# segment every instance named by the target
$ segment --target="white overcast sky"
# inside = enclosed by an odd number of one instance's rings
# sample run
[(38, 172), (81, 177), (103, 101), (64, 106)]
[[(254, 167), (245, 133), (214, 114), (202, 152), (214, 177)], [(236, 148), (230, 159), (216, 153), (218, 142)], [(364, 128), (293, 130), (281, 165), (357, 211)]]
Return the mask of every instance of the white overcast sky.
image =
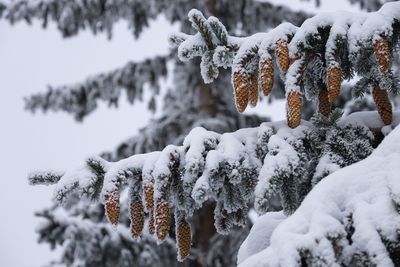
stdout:
[[(0, 87), (2, 94), (0, 98), (0, 255), (0, 266), (17, 267), (40, 266), (57, 256), (45, 245), (37, 245), (37, 236), (34, 230), (39, 220), (33, 216), (33, 212), (49, 205), (52, 195), (52, 188), (28, 186), (26, 177), (28, 173), (35, 170), (65, 170), (78, 165), (89, 155), (112, 149), (122, 141), (136, 133), (137, 129), (145, 125), (151, 116), (147, 111), (144, 104), (129, 105), (122, 100), (118, 109), (109, 109), (103, 106), (81, 123), (76, 123), (71, 116), (61, 113), (37, 114), (33, 115), (23, 110), (23, 96), (45, 90), (47, 84), (58, 85), (81, 81), (88, 76), (122, 66), (129, 60), (140, 60), (158, 54), (164, 54), (168, 52), (167, 35), (174, 29), (162, 18), (151, 24), (150, 30), (143, 34), (139, 40), (134, 40), (131, 34), (123, 23), (117, 25), (112, 41), (107, 40), (105, 35), (94, 36), (89, 32), (81, 33), (77, 37), (64, 40), (53, 25), (44, 31), (37, 23), (32, 26), (21, 23), (12, 27), (4, 21), (0, 21)], [(258, 106), (257, 111), (271, 115), (277, 119), (284, 119), (284, 108), (282, 104), (277, 104), (272, 107), (264, 105)], [(323, 10), (349, 9), (344, 0), (337, 1), (325, 0)], [(306, 11), (313, 8), (312, 3), (306, 3)], [(293, 0), (292, 8), (297, 8), (299, 1)], [(280, 0), (268, 0), (279, 4)]]

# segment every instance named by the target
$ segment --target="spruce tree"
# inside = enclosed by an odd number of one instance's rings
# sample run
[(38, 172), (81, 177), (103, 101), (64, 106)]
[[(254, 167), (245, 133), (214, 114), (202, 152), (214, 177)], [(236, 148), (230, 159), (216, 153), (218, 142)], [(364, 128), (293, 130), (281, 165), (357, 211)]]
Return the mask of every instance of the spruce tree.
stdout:
[[(188, 133), (197, 126), (222, 133), (236, 130), (243, 127), (256, 126), (266, 119), (255, 115), (240, 116), (235, 110), (230, 89), (230, 76), (228, 71), (221, 72), (219, 81), (212, 85), (203, 83), (198, 66), (190, 63), (183, 63), (177, 58), (175, 50), (171, 50), (170, 54), (147, 59), (142, 62), (130, 62), (118, 69), (92, 76), (86, 80), (72, 85), (51, 86), (45, 91), (25, 98), (26, 110), (61, 111), (69, 113), (78, 121), (83, 121), (88, 114), (95, 111), (99, 100), (111, 105), (116, 105), (124, 91), (130, 104), (142, 100), (145, 91), (152, 96), (148, 104), (149, 110), (162, 109), (162, 115), (152, 121), (135, 136), (123, 142), (112, 152), (103, 153), (102, 157), (114, 162), (134, 154), (160, 150), (169, 144), (180, 144)], [(229, 30), (245, 35), (278, 25), (283, 19), (300, 24), (308, 15), (302, 12), (294, 12), (285, 7), (245, 0), (232, 2), (223, 0), (179, 1), (114, 1), (93, 0), (89, 1), (26, 1), (4, 2), (0, 4), (0, 16), (13, 24), (22, 21), (30, 22), (36, 19), (42, 22), (44, 27), (49, 23), (55, 23), (64, 38), (72, 38), (83, 30), (89, 30), (96, 34), (106, 33), (111, 39), (113, 25), (120, 20), (126, 21), (134, 36), (138, 37), (146, 30), (150, 21), (163, 14), (172, 23), (179, 22), (182, 31), (192, 31), (186, 15), (193, 8), (199, 9), (210, 15), (215, 15), (222, 19)], [(96, 206), (72, 200), (62, 207), (54, 206), (36, 214), (47, 221), (39, 229), (40, 241), (48, 243), (53, 247), (65, 244), (62, 256), (55, 264), (62, 263), (68, 265), (80, 264), (86, 266), (136, 266), (177, 266), (174, 239), (169, 239), (159, 247), (152, 238), (146, 238), (139, 242), (126, 235), (120, 223), (117, 234), (109, 230), (102, 212), (103, 205)], [(236, 261), (236, 251), (249, 229), (241, 229), (228, 236), (217, 235), (213, 225), (213, 215), (214, 207), (211, 203), (191, 220), (193, 236), (192, 242), (196, 252), (184, 263), (188, 266), (200, 266), (233, 265)], [(173, 78), (173, 87), (168, 89), (162, 107), (155, 107), (155, 100), (160, 90), (160, 84), (167, 75)], [(120, 219), (128, 230), (130, 225), (129, 216), (125, 213)], [(228, 242), (233, 249), (227, 253), (221, 253), (221, 248)], [(83, 218), (85, 223), (91, 227), (81, 227), (81, 223), (73, 222), (76, 218)], [(283, 97), (283, 93), (276, 89), (275, 97)], [(167, 68), (168, 62), (173, 64), (172, 71)], [(72, 221), (57, 216), (61, 213)], [(173, 228), (170, 235), (176, 235)], [(122, 206), (121, 211), (129, 207)]]
[[(166, 115), (142, 131), (140, 136), (127, 142), (114, 153), (88, 159), (79, 170), (66, 173), (38, 173), (29, 178), (33, 184), (57, 184), (55, 198), (66, 206), (66, 212), (73, 220), (65, 220), (57, 206), (41, 213), (50, 223), (40, 230), (43, 239), (54, 244), (69, 241), (61, 262), (72, 265), (78, 261), (85, 266), (97, 265), (128, 266), (132, 265), (149, 266), (176, 264), (171, 258), (175, 238), (178, 258), (183, 261), (188, 255), (191, 242), (194, 246), (185, 264), (192, 266), (230, 266), (236, 263), (235, 251), (247, 232), (237, 228), (246, 226), (249, 210), (254, 207), (260, 214), (281, 207), (285, 217), (293, 214), (315, 185), (332, 172), (367, 158), (383, 136), (398, 124), (397, 113), (393, 114), (388, 92), (397, 93), (398, 82), (392, 65), (399, 38), (399, 3), (385, 5), (379, 12), (357, 16), (347, 13), (316, 16), (301, 24), (306, 16), (267, 4), (249, 1), (208, 1), (196, 7), (207, 11), (208, 18), (195, 8), (188, 13), (193, 31), (182, 23), (182, 32), (171, 36), (171, 43), (178, 47), (179, 60), (192, 62), (182, 63), (170, 54), (166, 60), (174, 60), (175, 87), (165, 98)], [(158, 69), (161, 65), (150, 61), (133, 63), (123, 69), (99, 76), (75, 87), (50, 88), (47, 93), (33, 96), (27, 100), (27, 108), (58, 109), (73, 113), (80, 120), (95, 108), (96, 99), (117, 102), (121, 87), (126, 90), (132, 102), (141, 95), (144, 81), (139, 79), (145, 72), (156, 94), (158, 77), (168, 74)], [(4, 8), (3, 14), (12, 21), (24, 18), (53, 18), (65, 36), (71, 36), (87, 25), (93, 32), (106, 30), (110, 33), (115, 17), (130, 18), (135, 34), (139, 35), (145, 24), (144, 13), (150, 18), (161, 12), (170, 15), (171, 4), (139, 4), (143, 12), (137, 14), (119, 10), (117, 6), (92, 5), (88, 2), (82, 5), (71, 5), (64, 17), (55, 1), (30, 6), (24, 2)], [(260, 125), (261, 118), (236, 115), (236, 110), (243, 112), (248, 105), (257, 105), (260, 92), (275, 97), (286, 97), (288, 109), (287, 122), (265, 122)], [(375, 263), (370, 252), (354, 249), (341, 254), (346, 245), (341, 243), (334, 259), (300, 246), (298, 264)], [(360, 97), (370, 91), (378, 112), (360, 113), (340, 118), (343, 113), (332, 108), (332, 104), (344, 106), (348, 90)], [(105, 206), (105, 213), (111, 225), (119, 225), (118, 232), (112, 232), (101, 212), (90, 212), (80, 199), (100, 200)], [(144, 215), (148, 232), (140, 242), (127, 241), (126, 226), (130, 223), (133, 237), (139, 236), (144, 227)], [(315, 102), (317, 112), (309, 122), (301, 120), (302, 116), (308, 119), (313, 109), (302, 109), (303, 97)], [(351, 79), (355, 73), (362, 78), (340, 95), (342, 79)], [(391, 255), (397, 253), (396, 243), (388, 243), (384, 232), (382, 242)], [(233, 100), (229, 91), (220, 88), (230, 88), (227, 67), (232, 69)], [(209, 226), (212, 215), (217, 232), (226, 236), (215, 235)], [(197, 5), (184, 1), (175, 11)], [(164, 245), (157, 247), (149, 236), (153, 234)], [(79, 226), (86, 223), (93, 228), (89, 231)], [(128, 200), (120, 196), (126, 187)], [(260, 29), (267, 26), (276, 28), (266, 32)], [(328, 237), (327, 241), (333, 243), (341, 239)], [(283, 20), (294, 22), (297, 27), (289, 23), (278, 24)], [(228, 241), (231, 245), (228, 253), (224, 249)], [(93, 19), (101, 13), (101, 20)], [(281, 205), (274, 205), (277, 198)]]

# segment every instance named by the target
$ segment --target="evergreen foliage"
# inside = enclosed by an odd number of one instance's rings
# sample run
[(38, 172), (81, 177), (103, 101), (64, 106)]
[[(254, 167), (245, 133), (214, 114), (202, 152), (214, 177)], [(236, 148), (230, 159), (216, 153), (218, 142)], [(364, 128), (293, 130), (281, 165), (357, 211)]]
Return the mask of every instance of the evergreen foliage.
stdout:
[[(362, 95), (371, 88), (378, 111), (386, 125), (391, 124), (391, 104), (387, 96), (387, 92), (398, 94), (399, 81), (391, 69), (393, 55), (399, 46), (400, 18), (400, 11), (398, 3), (387, 3), (377, 12), (359, 15), (348, 13), (321, 14), (308, 19), (299, 27), (286, 22), (266, 33), (258, 33), (251, 36), (241, 38), (229, 36), (224, 26), (214, 17), (206, 19), (199, 10), (191, 10), (188, 15), (193, 27), (198, 33), (194, 35), (185, 35), (181, 33), (171, 37), (171, 42), (177, 46), (180, 59), (184, 61), (201, 56), (201, 73), (205, 83), (210, 83), (218, 77), (218, 67), (232, 67), (232, 80), (236, 105), (239, 112), (243, 112), (248, 104), (254, 106), (258, 100), (258, 90), (270, 93), (262, 86), (271, 87), (274, 80), (271, 76), (273, 69), (271, 60), (276, 59), (286, 91), (288, 125), (292, 128), (299, 126), (302, 105), (301, 98), (303, 94), (310, 100), (315, 99), (317, 95), (323, 95), (323, 91), (327, 91), (327, 103), (333, 103), (340, 93), (341, 79), (350, 79), (356, 75), (362, 77), (355, 86), (357, 95)], [(263, 81), (269, 83), (264, 86)]]
[(133, 104), (136, 101), (142, 101), (145, 89), (151, 93), (151, 98), (148, 104), (150, 110), (155, 110), (155, 96), (160, 92), (160, 80), (166, 77), (167, 73), (167, 58), (159, 56), (139, 63), (130, 62), (125, 66), (109, 73), (101, 74), (89, 78), (84, 82), (76, 85), (55, 87), (49, 86), (47, 92), (35, 94), (25, 99), (26, 109), (33, 111), (40, 109), (44, 111), (64, 111), (74, 116), (76, 120), (81, 121), (89, 114), (96, 109), (98, 100), (103, 101), (111, 105), (117, 105), (122, 91), (125, 91), (128, 101)]
[(56, 206), (50, 208), (36, 213), (39, 218), (44, 219), (37, 229), (39, 236), (39, 242), (44, 242), (48, 244), (53, 248), (59, 246), (63, 246), (61, 258), (49, 264), (53, 266), (123, 266), (143, 266), (150, 267), (157, 266), (161, 267), (170, 264), (167, 266), (178, 266), (176, 259), (175, 245), (173, 240), (169, 238), (165, 241), (163, 246), (157, 246), (155, 240), (150, 237), (145, 235), (139, 240), (133, 240), (131, 236), (129, 228), (124, 225), (129, 225), (128, 208), (126, 204), (122, 202), (121, 222), (126, 222), (121, 224), (117, 232), (105, 220), (103, 207), (99, 205), (91, 205), (87, 203), (73, 203), (77, 199), (72, 199), (67, 205), (68, 209)]
[[(160, 150), (169, 144), (180, 144), (191, 129), (200, 126), (220, 133), (233, 131), (243, 127), (256, 126), (268, 119), (253, 115), (239, 115), (235, 110), (230, 89), (230, 80), (228, 71), (221, 71), (217, 82), (211, 85), (205, 85), (200, 76), (198, 67), (190, 63), (181, 63), (175, 55), (175, 51), (171, 50), (169, 54), (139, 62), (130, 62), (121, 68), (99, 75), (93, 75), (84, 81), (70, 85), (50, 86), (49, 90), (25, 98), (27, 110), (63, 111), (73, 115), (75, 119), (81, 121), (97, 107), (98, 100), (115, 106), (124, 91), (130, 102), (140, 101), (144, 92), (150, 91), (149, 108), (155, 108), (154, 101), (164, 77), (172, 77), (173, 84), (167, 91), (161, 109), (161, 116), (154, 119), (136, 135), (122, 143), (115, 151), (104, 153), (103, 157), (112, 161), (128, 157), (134, 154)], [(96, 34), (105, 33), (111, 38), (113, 25), (120, 21), (125, 21), (135, 37), (140, 37), (152, 21), (161, 15), (172, 23), (179, 22), (182, 31), (191, 30), (186, 18), (191, 8), (196, 8), (220, 18), (229, 30), (242, 35), (249, 34), (278, 25), (283, 19), (300, 24), (308, 15), (302, 12), (293, 12), (288, 8), (251, 0), (231, 1), (227, 0), (175, 1), (170, 0), (154, 1), (77, 0), (69, 1), (24, 1), (0, 2), (0, 17), (13, 24), (22, 21), (29, 23), (35, 20), (41, 21), (44, 27), (53, 22), (64, 37), (72, 37), (84, 30), (89, 30)], [(218, 236), (213, 228), (212, 203), (209, 208), (205, 208), (194, 216), (191, 221), (193, 235), (191, 255), (183, 265), (190, 266), (230, 266), (235, 264), (238, 247), (248, 232), (248, 228), (233, 231), (227, 236)], [(88, 259), (105, 258), (101, 263), (97, 261), (98, 266), (118, 266), (119, 259), (125, 257), (131, 266), (134, 262), (128, 259), (139, 257), (135, 250), (128, 250), (131, 254), (127, 257), (127, 250), (111, 254), (101, 246), (97, 244), (98, 250), (87, 250), (85, 254)], [(62, 242), (68, 244), (63, 251), (85, 250), (87, 246), (73, 235), (59, 235)], [(171, 260), (176, 261), (176, 252), (173, 247), (162, 244), (172, 257), (158, 257), (164, 267), (170, 265)], [(80, 211), (74, 203), (63, 207), (66, 216), (71, 219), (79, 217)], [(133, 239), (115, 240), (115, 247), (137, 246)], [(49, 224), (39, 230), (40, 235), (61, 229), (58, 225)], [(58, 263), (72, 266), (81, 262), (66, 261), (62, 258)], [(282, 97), (283, 93), (276, 89), (273, 97)], [(92, 234), (101, 236), (101, 228), (92, 228), (97, 230)], [(43, 211), (52, 214), (56, 211), (50, 208)], [(148, 247), (157, 250), (153, 241)], [(222, 250), (229, 243), (230, 251)], [(98, 210), (103, 208), (101, 204), (97, 204)], [(100, 222), (89, 217), (95, 224)], [(129, 228), (128, 221), (124, 221), (119, 224), (125, 223)], [(164, 69), (169, 64), (174, 67)], [(173, 226), (170, 234), (174, 235)], [(48, 222), (48, 217), (42, 217)], [(100, 221), (105, 222), (104, 216)]]
[(287, 218), (280, 212), (274, 212), (268, 213), (260, 218), (253, 227), (249, 235), (239, 251), (239, 266), (244, 267), (277, 266), (399, 266), (399, 242), (398, 233), (400, 225), (400, 216), (398, 207), (399, 191), (398, 171), (400, 130), (398, 126), (386, 137), (378, 148), (366, 159), (342, 169), (334, 173), (319, 183), (307, 196), (297, 211), (291, 216)]
[[(169, 230), (172, 212), (177, 223), (191, 218), (195, 211), (210, 201), (215, 202), (214, 217), (216, 230), (221, 234), (227, 234), (235, 226), (242, 227), (246, 225), (248, 211), (253, 205), (258, 212), (262, 214), (268, 211), (269, 201), (277, 194), (281, 200), (284, 213), (290, 215), (298, 208), (304, 198), (315, 184), (328, 175), (346, 166), (364, 159), (372, 152), (373, 135), (368, 124), (372, 116), (379, 123), (373, 127), (383, 127), (376, 112), (370, 114), (363, 123), (363, 113), (353, 115), (339, 121), (340, 112), (334, 111), (329, 118), (318, 114), (313, 120), (313, 124), (306, 123), (294, 129), (288, 128), (284, 122), (273, 122), (263, 123), (260, 127), (242, 129), (232, 133), (219, 134), (202, 128), (195, 128), (185, 139), (182, 146), (169, 145), (162, 151), (135, 155), (117, 162), (109, 162), (99, 158), (89, 158), (83, 167), (63, 174), (60, 180), (56, 181), (47, 174), (35, 181), (46, 184), (53, 182), (57, 184), (55, 191), (55, 199), (61, 204), (69, 201), (70, 196), (102, 201), (105, 205), (109, 221), (113, 224), (117, 224), (120, 210), (112, 207), (120, 206), (119, 194), (124, 188), (128, 187), (130, 202), (139, 200), (142, 205), (147, 207), (151, 206), (155, 210), (147, 210), (148, 223), (154, 219), (155, 233), (159, 241), (163, 243)], [(148, 199), (144, 189), (149, 187), (153, 189), (152, 199)], [(148, 201), (154, 204), (148, 205)]]
[[(63, 264), (70, 266), (177, 266), (176, 255), (189, 266), (233, 266), (236, 262), (236, 251), (248, 231), (238, 229), (248, 224), (248, 211), (254, 207), (261, 214), (282, 207), (285, 216), (294, 213), (311, 190), (320, 180), (334, 172), (369, 156), (381, 137), (399, 123), (399, 114), (393, 113), (387, 92), (397, 93), (399, 83), (396, 76), (398, 69), (395, 53), (399, 46), (399, 3), (386, 3), (378, 13), (357, 15), (345, 13), (315, 16), (301, 24), (308, 15), (266, 3), (248, 0), (234, 1), (223, 0), (191, 1), (92, 1), (18, 1), (11, 4), (0, 4), (0, 16), (13, 23), (22, 20), (41, 19), (45, 27), (48, 20), (54, 21), (65, 38), (73, 35), (88, 27), (92, 32), (107, 32), (110, 38), (115, 21), (125, 20), (137, 38), (152, 20), (162, 13), (171, 22), (181, 21), (181, 30), (192, 34), (177, 33), (171, 36), (170, 43), (178, 47), (178, 58), (183, 61), (200, 57), (195, 63), (181, 62), (173, 54), (127, 65), (119, 70), (93, 77), (80, 84), (50, 88), (47, 93), (35, 95), (26, 99), (28, 109), (63, 110), (81, 120), (96, 108), (96, 101), (101, 100), (113, 104), (117, 103), (121, 90), (126, 90), (130, 103), (140, 99), (146, 87), (151, 87), (152, 97), (158, 94), (160, 79), (173, 74), (174, 88), (169, 89), (164, 100), (163, 116), (154, 120), (135, 137), (121, 145), (116, 152), (90, 158), (78, 169), (62, 174), (49, 172), (30, 175), (31, 184), (56, 184), (55, 199), (65, 207), (53, 207), (37, 214), (47, 220), (39, 230), (42, 242), (64, 246), (63, 257), (52, 265)], [(249, 103), (254, 106), (259, 100), (259, 90), (273, 98), (286, 96), (288, 100), (288, 122), (261, 123), (262, 117), (237, 115), (234, 105), (227, 68), (231, 68), (237, 110), (243, 111)], [(348, 111), (360, 108), (348, 102), (350, 95), (363, 96), (376, 87), (386, 94), (371, 92), (380, 113), (359, 113), (341, 118), (341, 111), (331, 109), (334, 100)], [(324, 264), (326, 259), (300, 247), (303, 264)], [(301, 113), (312, 114), (313, 108), (302, 106), (302, 96), (319, 104), (318, 113), (309, 122), (301, 120)], [(362, 77), (353, 87), (341, 87), (342, 79), (351, 79), (356, 74)], [(348, 253), (367, 263), (374, 263), (367, 257), (362, 257), (364, 251), (355, 249)], [(221, 236), (206, 228), (213, 212), (215, 229)], [(117, 231), (110, 231), (112, 227), (106, 224), (102, 205), (111, 224), (119, 224)], [(188, 256), (189, 234), (194, 247)], [(191, 8), (196, 8), (189, 12), (189, 24), (182, 19)], [(80, 199), (103, 203), (91, 206)], [(169, 61), (174, 65), (172, 72), (165, 66)], [(144, 211), (146, 215), (145, 228), (141, 217)], [(195, 9), (206, 10), (208, 18)], [(142, 241), (135, 239), (142, 230)], [(280, 24), (284, 19), (300, 27), (287, 23)], [(155, 238), (163, 244), (157, 248)], [(205, 229), (207, 240), (201, 240)], [(335, 238), (327, 240), (335, 245)]]

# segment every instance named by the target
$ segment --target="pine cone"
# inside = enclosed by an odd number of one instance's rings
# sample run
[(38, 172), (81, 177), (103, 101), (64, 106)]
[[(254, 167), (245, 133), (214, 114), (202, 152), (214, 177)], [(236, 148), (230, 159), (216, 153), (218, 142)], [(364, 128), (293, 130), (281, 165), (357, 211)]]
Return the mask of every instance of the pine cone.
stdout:
[(291, 128), (295, 128), (300, 125), (301, 121), (301, 117), (302, 99), (301, 94), (298, 92), (290, 92), (287, 97), (287, 116), (288, 126)]
[(289, 67), (289, 50), (287, 42), (283, 40), (278, 40), (275, 46), (275, 50), (276, 58), (278, 59), (278, 63), (280, 68), (282, 72), (286, 73)]
[(256, 71), (252, 76), (249, 82), (249, 102), (252, 107), (254, 107), (257, 105), (259, 97), (258, 84), (258, 74)]
[(382, 37), (374, 41), (373, 44), (374, 52), (376, 60), (378, 64), (379, 70), (382, 74), (390, 68), (390, 50), (389, 46), (388, 41), (387, 39)]
[(138, 238), (140, 235), (143, 229), (144, 225), (144, 211), (143, 206), (141, 201), (135, 201), (130, 203), (130, 211), (131, 229), (131, 233), (133, 238)]
[(154, 204), (154, 199), (153, 201), (154, 193), (154, 188), (153, 184), (148, 184), (144, 186), (144, 196), (146, 211), (149, 212), (152, 210), (153, 210)]
[(382, 90), (378, 85), (375, 85), (372, 92), (374, 101), (376, 105), (379, 114), (381, 118), (385, 125), (389, 125), (392, 124), (392, 106), (388, 96), (388, 94), (386, 90)]
[(186, 221), (182, 221), (177, 225), (176, 232), (176, 242), (178, 253), (178, 261), (182, 262), (183, 261), (187, 258), (190, 252), (191, 246), (191, 230), (190, 225)]
[(319, 91), (319, 95), (318, 112), (327, 117), (331, 114), (332, 109), (332, 105), (329, 101), (328, 97), (328, 93), (326, 90), (322, 89)]
[(105, 195), (105, 206), (106, 214), (108, 219), (111, 224), (116, 226), (118, 224), (120, 211), (120, 205), (119, 200), (120, 196), (118, 191), (113, 192), (113, 193)]
[(332, 66), (328, 68), (328, 75), (327, 79), (328, 89), (328, 99), (330, 103), (333, 103), (335, 99), (336, 99), (340, 92), (341, 82), (341, 68), (338, 66)]
[(148, 230), (151, 235), (154, 235), (155, 231), (154, 218), (154, 211), (153, 209), (149, 211), (148, 229)]
[(162, 200), (157, 202), (156, 207), (155, 219), (155, 223), (157, 238), (161, 241), (165, 239), (169, 231), (170, 227), (170, 210), (169, 206), (167, 202)]
[(261, 85), (262, 91), (264, 96), (268, 96), (271, 92), (273, 87), (274, 81), (274, 69), (273, 62), (271, 59), (267, 59), (269, 60), (260, 61), (259, 66), (259, 84)]
[(249, 80), (242, 74), (238, 73), (234, 73), (233, 76), (234, 94), (236, 107), (239, 112), (242, 113), (246, 109), (249, 99), (249, 85), (247, 80)]

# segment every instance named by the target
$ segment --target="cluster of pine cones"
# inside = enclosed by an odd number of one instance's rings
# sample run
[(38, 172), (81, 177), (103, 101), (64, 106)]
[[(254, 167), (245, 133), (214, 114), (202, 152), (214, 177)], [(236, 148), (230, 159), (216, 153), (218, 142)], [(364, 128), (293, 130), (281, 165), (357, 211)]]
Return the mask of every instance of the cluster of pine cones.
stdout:
[[(260, 60), (258, 68), (250, 77), (240, 72), (234, 72), (232, 78), (236, 107), (239, 112), (243, 112), (249, 103), (253, 107), (257, 104), (259, 97), (259, 87), (264, 96), (268, 96), (272, 90), (274, 82), (274, 62), (270, 57), (264, 60)], [(319, 93), (319, 104), (318, 106), (319, 112), (325, 116), (329, 116), (332, 110), (332, 104), (339, 94), (342, 80), (342, 71), (338, 63), (328, 67), (327, 72), (327, 84), (326, 88), (321, 89)], [(298, 126), (301, 122), (302, 93), (294, 91), (290, 91), (287, 95), (287, 121), (289, 127), (294, 128)], [(392, 123), (392, 107), (386, 90), (379, 88), (379, 84), (375, 84), (372, 93), (379, 113), (384, 123), (388, 125)], [(381, 37), (373, 42), (374, 53), (379, 70), (382, 74), (390, 69), (390, 50), (388, 42), (386, 38)], [(274, 49), (276, 61), (281, 72), (285, 76), (289, 68), (299, 57), (290, 58), (288, 44), (286, 41), (280, 40), (276, 42)], [(303, 66), (301, 66), (299, 75), (300, 79), (304, 72), (306, 67), (306, 62), (303, 62)]]
[[(159, 241), (164, 241), (169, 232), (171, 223), (170, 224), (171, 214), (169, 205), (167, 201), (159, 200), (154, 201), (154, 189), (152, 185), (146, 185), (143, 190), (144, 200), (144, 206), (141, 200), (132, 200), (130, 204), (130, 217), (131, 223), (130, 227), (132, 236), (134, 239), (139, 238), (144, 228), (145, 222), (145, 211), (148, 215), (148, 231), (151, 235), (155, 235)], [(181, 261), (185, 260), (189, 255), (191, 247), (192, 238), (190, 224), (183, 218), (176, 222), (176, 244), (178, 252), (178, 260)], [(120, 204), (119, 199), (121, 194), (117, 191), (105, 196), (105, 208), (107, 217), (111, 224), (115, 226), (118, 224), (120, 212)]]
[[(154, 188), (152, 183), (144, 185), (143, 193), (144, 199), (144, 206), (141, 199), (131, 200), (130, 207), (131, 233), (133, 238), (139, 238), (145, 226), (145, 213), (148, 213), (148, 229), (149, 233), (156, 236), (159, 241), (164, 241), (169, 232), (171, 224), (171, 211), (167, 201), (160, 199), (154, 200)], [(274, 79), (274, 63), (272, 59), (266, 59), (259, 62), (258, 70), (254, 73), (249, 78), (244, 74), (237, 72), (233, 74), (233, 81), (236, 105), (239, 112), (243, 112), (249, 103), (253, 106), (257, 104), (259, 96), (259, 87), (265, 96), (269, 95), (272, 91)], [(331, 112), (333, 102), (340, 93), (342, 71), (338, 64), (328, 67), (327, 76), (327, 88), (319, 91), (319, 112), (327, 117)], [(178, 253), (178, 260), (182, 261), (188, 257), (190, 252), (192, 239), (190, 225), (183, 217), (175, 221), (176, 229), (176, 242)], [(372, 93), (378, 111), (384, 123), (388, 125), (392, 123), (392, 107), (386, 90), (380, 88), (378, 84), (375, 84)], [(288, 127), (295, 128), (300, 124), (301, 118), (302, 94), (294, 91), (287, 94), (287, 105), (288, 109), (287, 113)], [(377, 64), (380, 72), (385, 73), (390, 67), (390, 50), (388, 42), (385, 38), (381, 38), (374, 41), (373, 46)], [(115, 226), (118, 224), (120, 211), (120, 196), (118, 191), (105, 195), (105, 208), (107, 217), (111, 224)], [(275, 54), (280, 71), (284, 74), (287, 72), (291, 64), (299, 58), (289, 58), (289, 51), (287, 42), (281, 40), (276, 43), (275, 48)], [(299, 72), (304, 72), (306, 66), (302, 66)]]

